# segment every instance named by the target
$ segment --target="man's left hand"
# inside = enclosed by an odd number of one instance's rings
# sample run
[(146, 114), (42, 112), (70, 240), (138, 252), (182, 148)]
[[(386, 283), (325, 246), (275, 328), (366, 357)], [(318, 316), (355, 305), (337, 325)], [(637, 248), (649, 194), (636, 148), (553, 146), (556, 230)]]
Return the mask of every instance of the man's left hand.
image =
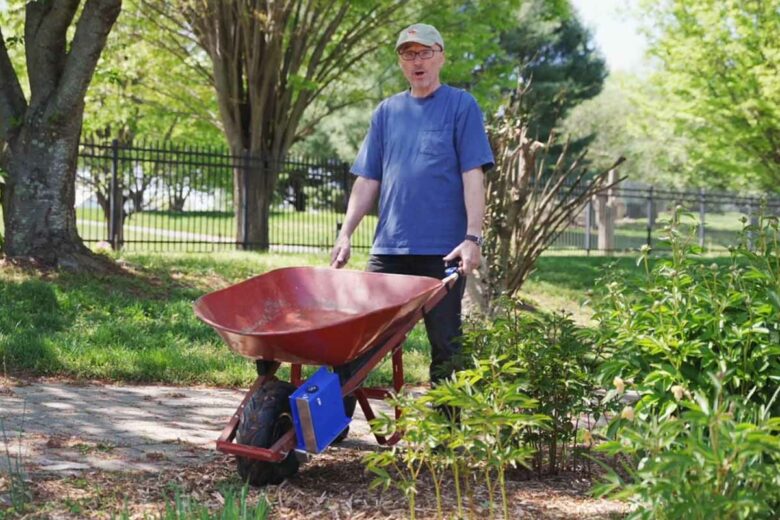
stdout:
[(481, 252), (480, 248), (474, 241), (465, 240), (442, 259), (447, 263), (459, 258), (460, 262), (459, 269), (462, 273), (467, 275), (477, 268), (481, 265)]

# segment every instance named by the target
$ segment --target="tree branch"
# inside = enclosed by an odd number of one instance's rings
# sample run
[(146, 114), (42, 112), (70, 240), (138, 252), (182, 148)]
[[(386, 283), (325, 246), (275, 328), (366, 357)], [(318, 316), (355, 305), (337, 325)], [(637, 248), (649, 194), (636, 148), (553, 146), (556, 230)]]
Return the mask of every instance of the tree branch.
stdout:
[(0, 145), (3, 141), (7, 141), (9, 135), (18, 124), (23, 116), (27, 108), (26, 99), (19, 83), (17, 75), (14, 69), (7, 51), (6, 43), (0, 27)]
[(78, 22), (70, 50), (65, 61), (63, 74), (56, 93), (56, 98), (47, 110), (47, 116), (56, 119), (66, 117), (81, 105), (109, 33), (119, 15), (122, 0), (87, 0)]
[(28, 2), (26, 6), (25, 31), (25, 45), (27, 65), (31, 93), (30, 105), (34, 107), (47, 102), (57, 88), (63, 71), (67, 31), (79, 6), (80, 0), (53, 0), (48, 2)]

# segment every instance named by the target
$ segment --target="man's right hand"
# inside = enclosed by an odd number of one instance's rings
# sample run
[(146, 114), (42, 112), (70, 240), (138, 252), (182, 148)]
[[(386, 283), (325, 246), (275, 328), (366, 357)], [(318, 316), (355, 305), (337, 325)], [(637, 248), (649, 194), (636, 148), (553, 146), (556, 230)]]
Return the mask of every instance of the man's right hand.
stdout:
[(338, 268), (344, 267), (348, 262), (351, 255), (351, 249), (350, 238), (343, 236), (339, 236), (336, 241), (331, 253), (331, 267)]

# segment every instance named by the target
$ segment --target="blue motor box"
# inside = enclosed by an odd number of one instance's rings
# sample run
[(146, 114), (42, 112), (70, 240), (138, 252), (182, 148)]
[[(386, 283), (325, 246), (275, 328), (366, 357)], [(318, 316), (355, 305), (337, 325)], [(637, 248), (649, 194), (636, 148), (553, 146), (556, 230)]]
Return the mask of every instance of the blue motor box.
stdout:
[(322, 367), (289, 396), (297, 442), (296, 449), (313, 453), (320, 453), (348, 426), (351, 420), (345, 413), (339, 376)]

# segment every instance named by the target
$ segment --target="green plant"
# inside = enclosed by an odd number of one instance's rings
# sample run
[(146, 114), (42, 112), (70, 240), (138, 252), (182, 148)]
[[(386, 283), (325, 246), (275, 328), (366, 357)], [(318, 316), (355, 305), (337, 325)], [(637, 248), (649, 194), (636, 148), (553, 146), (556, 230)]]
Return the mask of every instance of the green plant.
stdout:
[[(685, 225), (681, 221), (686, 215), (676, 212), (667, 230), (671, 256), (650, 263), (650, 249), (644, 248), (638, 262), (645, 270), (638, 280), (628, 281), (619, 274), (601, 284), (607, 291), (596, 301), (594, 318), (600, 323), (593, 332), (593, 342), (611, 357), (602, 367), (599, 380), (607, 387), (615, 380), (634, 383), (631, 388), (640, 396), (634, 410), (641, 417), (657, 414), (665, 418), (678, 412), (679, 403), (672, 393), (700, 391), (710, 395), (712, 387), (708, 373), (724, 373), (722, 384), (725, 395), (741, 397), (759, 405), (768, 403), (780, 379), (780, 277), (780, 258), (778, 254), (778, 220), (773, 217), (761, 217), (757, 226), (745, 226), (742, 243), (732, 249), (729, 263), (705, 262), (699, 257), (700, 249), (694, 243), (695, 225)], [(615, 398), (620, 392), (614, 389), (607, 393), (607, 400)], [(774, 416), (779, 411), (775, 402)]]
[(630, 499), (635, 504), (633, 518), (776, 518), (780, 512), (780, 471), (776, 468), (780, 457), (780, 422), (777, 397), (780, 377), (780, 325), (777, 318), (780, 312), (780, 259), (778, 255), (778, 221), (772, 217), (760, 217), (757, 225), (745, 226), (741, 243), (732, 249), (728, 263), (703, 262), (694, 243), (695, 219), (677, 211), (667, 228), (671, 257), (650, 262), (650, 250), (645, 247), (638, 262), (645, 270), (636, 281), (613, 275), (596, 305), (597, 326), (593, 331), (593, 341), (610, 355), (599, 373), (603, 385), (612, 387), (604, 397), (604, 402), (616, 402), (630, 388), (635, 400), (608, 424), (607, 435), (611, 440), (599, 448), (611, 455), (625, 457), (625, 479), (612, 472), (597, 492)]
[(745, 406), (740, 398), (725, 396), (721, 383), (727, 375), (711, 376), (713, 390), (712, 398), (696, 390), (691, 399), (679, 400), (680, 417), (664, 417), (653, 415), (644, 420), (626, 414), (615, 422), (620, 423), (620, 433), (617, 439), (602, 444), (597, 449), (610, 455), (628, 457), (628, 463), (624, 465), (627, 479), (608, 467), (607, 479), (595, 489), (596, 494), (629, 499), (634, 507), (629, 517), (636, 519), (712, 519), (777, 518), (780, 509), (780, 418), (770, 417), (768, 405), (758, 408)]
[[(182, 494), (180, 490), (174, 489), (173, 501), (167, 503), (164, 511), (151, 517), (160, 520), (264, 520), (268, 518), (271, 510), (270, 504), (264, 496), (259, 498), (256, 504), (252, 505), (248, 500), (249, 485), (245, 485), (239, 490), (229, 487), (220, 492), (224, 505), (216, 511), (212, 511), (206, 506), (197, 502)], [(119, 520), (129, 520), (130, 515), (126, 507), (119, 516)]]
[(12, 440), (6, 430), (3, 418), (0, 416), (0, 430), (2, 437), (4, 448), (5, 463), (7, 467), (7, 477), (9, 481), (8, 494), (10, 501), (10, 506), (9, 510), (5, 511), (0, 510), (0, 518), (4, 517), (6, 513), (14, 513), (23, 514), (32, 498), (30, 490), (28, 486), (28, 477), (25, 471), (22, 452), (22, 438), (24, 431), (24, 422), (22, 421), (17, 437), (18, 445), (18, 450), (14, 453), (11, 448)]
[(595, 373), (602, 354), (564, 313), (531, 313), (524, 310), (522, 302), (505, 298), (499, 303), (493, 320), (471, 322), (464, 337), (464, 349), (477, 359), (504, 357), (512, 361), (515, 369), (495, 374), (506, 384), (517, 383), (523, 392), (537, 402), (536, 411), (551, 418), (544, 428), (528, 427), (521, 432), (521, 442), (534, 448), (534, 469), (541, 473), (546, 466), (548, 472), (554, 473), (574, 463), (578, 428), (584, 419), (588, 429), (605, 413), (596, 394)]
[(406, 393), (396, 397), (393, 404), (401, 409), (401, 417), (395, 421), (384, 415), (371, 425), (383, 434), (403, 431), (405, 439), (390, 450), (366, 455), (367, 468), (378, 476), (371, 485), (394, 486), (403, 492), (409, 502), (410, 518), (415, 518), (415, 500), (424, 471), (428, 473), (434, 488), (439, 518), (443, 518), (441, 489), (447, 475), (451, 475), (456, 493), (458, 516), (463, 518), (463, 505), (468, 502), (470, 509), (474, 506), (474, 487), (480, 475), (487, 488), (491, 517), (495, 515), (493, 495), (500, 492), (503, 516), (509, 518), (509, 503), (506, 491), (506, 470), (519, 464), (526, 465), (533, 452), (531, 448), (517, 442), (523, 428), (542, 428), (550, 418), (535, 412), (537, 403), (522, 392), (515, 375), (518, 369), (515, 361), (508, 356), (494, 356), (481, 360), (475, 360), (473, 369), (457, 372), (452, 378), (438, 385), (420, 398)]

